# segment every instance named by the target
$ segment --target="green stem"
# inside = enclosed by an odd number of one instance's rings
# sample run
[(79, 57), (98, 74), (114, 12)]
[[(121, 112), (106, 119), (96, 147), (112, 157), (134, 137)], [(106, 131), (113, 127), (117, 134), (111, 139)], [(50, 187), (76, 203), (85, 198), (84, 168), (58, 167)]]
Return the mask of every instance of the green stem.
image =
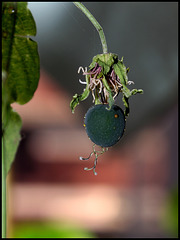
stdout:
[(2, 143), (2, 238), (6, 238), (6, 175), (5, 158), (5, 151), (4, 138), (3, 136)]
[(94, 17), (87, 9), (82, 3), (78, 2), (73, 2), (76, 6), (77, 7), (86, 15), (95, 27), (97, 30), (99, 34), (101, 41), (103, 52), (104, 54), (108, 52), (106, 40), (103, 30), (101, 26)]

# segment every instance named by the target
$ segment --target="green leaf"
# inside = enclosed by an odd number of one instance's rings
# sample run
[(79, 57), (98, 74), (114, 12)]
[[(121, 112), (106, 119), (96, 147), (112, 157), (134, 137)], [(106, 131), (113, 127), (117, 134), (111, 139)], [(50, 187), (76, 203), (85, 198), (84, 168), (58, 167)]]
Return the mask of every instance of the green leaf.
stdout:
[(123, 57), (121, 61), (119, 60), (118, 59), (118, 63), (114, 64), (113, 67), (116, 74), (119, 78), (122, 85), (125, 86), (127, 83), (128, 79), (127, 74), (127, 70), (124, 64), (123, 63)]
[(103, 73), (106, 74), (109, 72), (111, 67), (116, 60), (117, 62), (118, 56), (116, 54), (110, 53), (106, 53), (108, 54), (99, 54), (94, 57), (92, 62), (89, 67), (90, 67), (91, 70), (95, 65), (97, 62), (103, 69)]
[(127, 86), (128, 82), (127, 71), (128, 73), (129, 69), (128, 67), (127, 69), (123, 63), (123, 56), (122, 59), (117, 61), (117, 63), (113, 65), (114, 70), (117, 76), (118, 76), (123, 87), (121, 91), (122, 91), (123, 95), (123, 97), (122, 99), (125, 107), (125, 111), (124, 112), (125, 116), (128, 116), (129, 114), (130, 109), (129, 108), (129, 100), (128, 102), (129, 97), (138, 93), (143, 93), (143, 90), (141, 89), (133, 89), (130, 91)]
[(134, 94), (141, 93), (142, 95), (143, 91), (142, 89), (132, 89), (131, 91), (131, 95), (136, 95)]
[(7, 115), (8, 117), (8, 121), (6, 125), (5, 131), (3, 133), (2, 138), (2, 142), (3, 146), (2, 147), (4, 156), (3, 156), (2, 160), (3, 160), (5, 165), (6, 173), (7, 174), (10, 169), (12, 163), (18, 147), (20, 139), (21, 139), (20, 132), (20, 130), (22, 126), (22, 122), (20, 116), (15, 112), (13, 110), (10, 106), (7, 110), (8, 111)]
[(107, 82), (105, 77), (103, 77), (102, 81), (104, 86), (108, 92), (109, 94), (108, 101), (109, 107), (108, 109), (109, 111), (114, 103), (114, 100), (112, 94), (112, 92)]
[(123, 100), (125, 108), (124, 113), (125, 117), (129, 115), (129, 110), (130, 112), (129, 106), (129, 102), (127, 97), (125, 96), (123, 96), (122, 100)]
[(72, 101), (70, 103), (70, 107), (73, 114), (75, 110), (75, 108), (79, 103), (81, 101), (85, 100), (89, 95), (90, 91), (89, 86), (89, 82), (87, 74), (86, 77), (86, 81), (87, 83), (86, 88), (85, 88), (83, 93), (79, 95), (80, 94), (75, 94), (73, 97)]
[(10, 103), (17, 102), (21, 104), (27, 103), (33, 96), (38, 84), (39, 78), (39, 72), (40, 68), (38, 51), (36, 42), (29, 38), (30, 35), (34, 36), (36, 33), (36, 28), (34, 20), (28, 8), (26, 2), (4, 2), (2, 6), (2, 69), (6, 76), (5, 83), (5, 87), (8, 94), (8, 102)]
[[(36, 34), (36, 27), (35, 22), (32, 15), (30, 11), (27, 7), (27, 2), (3, 2), (2, 5), (2, 27), (3, 33), (10, 34), (12, 33), (12, 27), (13, 25), (15, 35), (28, 36), (35, 36)], [(15, 25), (14, 23), (15, 21)]]

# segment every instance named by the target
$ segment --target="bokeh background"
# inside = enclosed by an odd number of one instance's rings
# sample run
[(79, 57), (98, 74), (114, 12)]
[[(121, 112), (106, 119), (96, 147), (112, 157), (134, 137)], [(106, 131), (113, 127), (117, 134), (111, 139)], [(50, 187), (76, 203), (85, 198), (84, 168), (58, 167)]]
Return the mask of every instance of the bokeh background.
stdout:
[[(136, 82), (133, 88), (142, 88), (145, 92), (131, 97), (130, 102), (130, 113), (127, 123), (126, 131), (121, 141), (100, 157), (96, 168), (98, 175), (94, 176), (92, 171), (86, 172), (83, 168), (92, 166), (93, 159), (84, 162), (79, 160), (80, 156), (87, 157), (91, 151), (93, 145), (87, 136), (83, 124), (84, 114), (93, 103), (91, 96), (80, 104), (72, 115), (69, 105), (73, 95), (83, 91), (84, 86), (79, 83), (79, 79), (84, 80), (82, 75), (77, 73), (79, 66), (85, 67), (90, 65), (93, 57), (102, 52), (99, 36), (93, 25), (77, 7), (71, 2), (29, 2), (28, 5), (34, 17), (37, 27), (37, 36), (33, 38), (38, 44), (41, 63), (41, 75), (39, 84), (32, 101), (22, 106), (13, 103), (13, 107), (23, 118), (22, 139), (12, 168), (8, 176), (8, 236), (13, 237), (73, 237), (97, 238), (102, 237), (132, 237), (177, 237), (178, 233), (177, 225), (178, 221), (177, 191), (178, 173), (178, 101), (178, 2), (85, 2), (84, 4), (100, 23), (103, 28), (106, 38), (109, 52), (116, 53), (120, 59), (123, 55), (125, 67), (130, 67), (129, 80)], [(122, 96), (118, 96), (116, 103), (123, 108)]]

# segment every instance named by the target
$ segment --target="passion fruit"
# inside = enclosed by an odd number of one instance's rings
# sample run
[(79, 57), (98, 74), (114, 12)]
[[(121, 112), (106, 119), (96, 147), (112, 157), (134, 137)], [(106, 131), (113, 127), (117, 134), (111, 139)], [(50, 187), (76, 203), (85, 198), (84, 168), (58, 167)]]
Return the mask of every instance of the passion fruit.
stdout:
[(126, 122), (125, 117), (123, 111), (119, 106), (115, 105), (112, 106), (110, 110), (108, 110), (109, 106), (108, 104), (97, 104), (99, 105), (95, 105), (89, 109), (85, 115), (85, 128), (88, 136), (91, 140), (93, 142), (97, 145), (101, 146), (102, 147), (108, 147), (112, 146), (118, 142), (120, 140), (124, 133)]

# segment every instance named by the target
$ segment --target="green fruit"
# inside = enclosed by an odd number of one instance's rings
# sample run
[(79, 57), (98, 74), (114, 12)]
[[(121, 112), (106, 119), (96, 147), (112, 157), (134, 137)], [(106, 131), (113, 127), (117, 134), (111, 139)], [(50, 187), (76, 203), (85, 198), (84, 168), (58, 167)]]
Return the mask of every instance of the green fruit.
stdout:
[(85, 126), (87, 134), (91, 140), (93, 142), (97, 145), (101, 146), (102, 147), (108, 147), (112, 146), (118, 142), (123, 135), (125, 127), (125, 118), (124, 114), (122, 110), (119, 106), (115, 105), (112, 106), (110, 110), (108, 110), (109, 105), (105, 104), (98, 104), (100, 105), (95, 105), (88, 110), (85, 116)]

